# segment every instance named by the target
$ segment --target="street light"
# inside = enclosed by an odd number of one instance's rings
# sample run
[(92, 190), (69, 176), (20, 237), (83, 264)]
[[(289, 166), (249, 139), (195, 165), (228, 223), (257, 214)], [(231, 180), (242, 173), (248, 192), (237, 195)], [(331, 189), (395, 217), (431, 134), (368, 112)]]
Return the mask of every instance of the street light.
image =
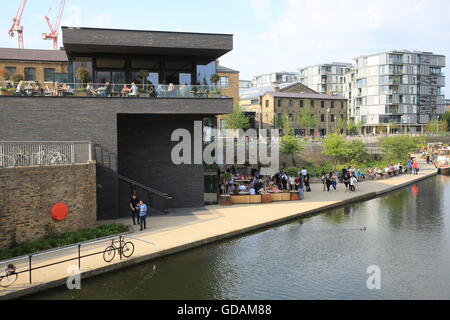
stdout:
[(327, 112), (326, 117), (326, 134), (328, 137), (329, 129), (328, 131), (329, 123), (329, 118), (330, 108), (329, 108), (325, 111)]
[(439, 121), (440, 117), (438, 114), (437, 119), (437, 134), (439, 134)]

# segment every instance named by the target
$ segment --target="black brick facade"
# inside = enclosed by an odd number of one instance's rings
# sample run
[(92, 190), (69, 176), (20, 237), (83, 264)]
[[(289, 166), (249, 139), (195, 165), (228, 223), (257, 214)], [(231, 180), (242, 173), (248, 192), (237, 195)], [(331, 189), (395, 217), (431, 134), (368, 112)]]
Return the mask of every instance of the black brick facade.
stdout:
[(123, 206), (124, 199), (129, 197), (129, 188), (119, 186), (117, 172), (123, 175), (173, 196), (172, 206), (177, 207), (201, 206), (203, 202), (203, 189), (204, 179), (202, 166), (184, 166), (176, 167), (171, 164), (170, 157), (172, 147), (175, 143), (170, 143), (170, 135), (175, 128), (184, 128), (193, 131), (193, 120), (199, 120), (206, 115), (232, 113), (232, 99), (163, 99), (101, 98), (17, 97), (0, 97), (0, 141), (75, 141), (88, 140), (97, 146), (95, 150), (96, 158), (99, 162), (97, 169), (97, 206), (99, 219), (109, 219), (128, 214), (127, 208)]

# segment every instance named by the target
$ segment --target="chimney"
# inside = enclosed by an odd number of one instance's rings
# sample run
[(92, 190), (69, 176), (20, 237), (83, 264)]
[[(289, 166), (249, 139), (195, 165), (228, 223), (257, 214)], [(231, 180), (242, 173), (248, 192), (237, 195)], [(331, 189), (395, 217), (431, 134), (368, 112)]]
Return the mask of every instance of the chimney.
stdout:
[(274, 88), (275, 93), (276, 92), (279, 92), (280, 90), (280, 82), (273, 82), (272, 84)]

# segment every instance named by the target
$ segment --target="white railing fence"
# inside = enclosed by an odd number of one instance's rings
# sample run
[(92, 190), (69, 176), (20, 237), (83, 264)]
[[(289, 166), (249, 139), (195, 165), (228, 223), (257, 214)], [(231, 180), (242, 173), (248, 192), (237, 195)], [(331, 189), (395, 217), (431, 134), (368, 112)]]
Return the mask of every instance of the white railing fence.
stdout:
[(42, 166), (66, 165), (88, 163), (92, 161), (92, 147), (91, 142), (86, 141), (74, 142), (39, 142), (35, 141), (19, 142), (6, 142), (0, 141), (0, 168), (19, 167)]

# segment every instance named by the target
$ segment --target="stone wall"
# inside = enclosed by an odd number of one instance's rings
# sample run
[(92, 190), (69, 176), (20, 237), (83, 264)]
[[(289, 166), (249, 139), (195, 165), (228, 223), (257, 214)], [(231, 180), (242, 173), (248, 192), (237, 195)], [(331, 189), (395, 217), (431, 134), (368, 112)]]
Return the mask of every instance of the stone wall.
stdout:
[[(29, 61), (16, 61), (13, 60), (9, 61), (0, 61), (0, 70), (4, 70), (7, 67), (16, 67), (16, 74), (21, 75), (25, 78), (25, 68), (34, 68), (36, 71), (36, 80), (42, 84), (44, 84), (44, 70), (47, 68), (54, 69), (54, 73), (67, 73), (67, 62), (51, 62)], [(14, 75), (10, 74), (10, 79)]]
[[(84, 165), (41, 167), (17, 168), (0, 169), (0, 249), (5, 249), (15, 242), (20, 243), (35, 240), (54, 233), (58, 234), (96, 226), (96, 164), (85, 164)], [(50, 212), (52, 206), (57, 203), (65, 203), (69, 208), (69, 213), (65, 220), (58, 222), (52, 219)]]

